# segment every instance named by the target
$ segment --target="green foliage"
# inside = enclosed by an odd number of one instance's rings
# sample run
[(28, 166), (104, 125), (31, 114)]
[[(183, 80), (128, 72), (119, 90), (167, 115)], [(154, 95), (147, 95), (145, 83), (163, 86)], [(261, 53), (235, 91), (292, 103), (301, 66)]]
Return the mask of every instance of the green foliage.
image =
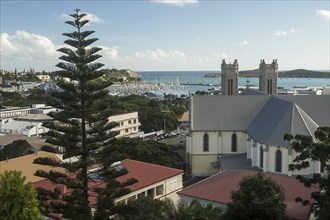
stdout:
[(13, 141), (12, 143), (5, 146), (0, 150), (0, 161), (5, 160), (6, 160), (31, 154), (33, 153), (32, 148), (32, 146), (25, 140), (15, 140), (17, 141)]
[[(294, 150), (298, 153), (297, 157), (293, 160), (294, 164), (290, 164), (289, 167), (290, 170), (299, 170), (304, 169), (310, 166), (308, 159), (311, 159), (315, 161), (319, 161), (321, 165), (326, 172), (322, 174), (318, 173), (313, 174), (312, 177), (305, 177), (298, 174), (297, 179), (301, 182), (307, 187), (312, 187), (316, 185), (319, 187), (319, 190), (311, 194), (311, 198), (314, 200), (313, 204), (312, 209), (315, 215), (320, 219), (330, 219), (330, 151), (330, 127), (320, 127), (315, 131), (314, 135), (317, 140), (315, 142), (311, 136), (299, 135), (299, 134), (294, 137), (289, 134), (285, 135), (285, 139), (291, 141), (291, 145)], [(305, 200), (301, 198), (297, 198), (297, 201), (301, 202), (304, 204), (308, 204), (311, 202), (309, 200)]]
[(173, 130), (177, 128), (178, 122), (178, 116), (182, 114), (186, 110), (188, 106), (188, 100), (185, 98), (180, 98), (160, 100), (150, 99), (146, 97), (137, 95), (129, 95), (131, 96), (122, 97), (112, 96), (105, 100), (102, 100), (101, 104), (106, 105), (110, 105), (112, 113), (116, 113), (116, 114), (132, 112), (137, 111), (139, 115), (139, 120), (141, 124), (140, 130), (141, 130), (147, 133), (149, 132), (161, 130), (164, 128), (164, 116), (167, 130)]
[(198, 201), (194, 200), (189, 204), (185, 204), (181, 201), (176, 205), (169, 199), (159, 200), (148, 197), (144, 197), (137, 200), (130, 202), (126, 205), (118, 205), (117, 208), (119, 214), (116, 219), (145, 220), (145, 219), (152, 220), (185, 220), (189, 219), (194, 220), (210, 220), (221, 219), (223, 213), (221, 208), (214, 208), (212, 204), (210, 203), (203, 207)]
[(221, 208), (215, 208), (212, 203), (208, 203), (206, 206), (202, 206), (197, 200), (193, 200), (192, 202), (187, 205), (188, 204), (184, 204), (181, 200), (178, 204), (176, 215), (175, 219), (180, 220), (192, 219), (193, 220), (206, 220), (221, 219), (223, 215), (223, 212)]
[(22, 107), (31, 106), (31, 101), (20, 95), (20, 93), (16, 92), (6, 92), (0, 91), (0, 96), (1, 100), (0, 104), (3, 106), (11, 106)]
[[(64, 111), (50, 113), (55, 121), (44, 123), (44, 126), (50, 129), (47, 135), (47, 142), (54, 145), (64, 147), (65, 151), (64, 157), (78, 157), (78, 162), (57, 164), (74, 172), (69, 175), (63, 175), (57, 172), (48, 172), (38, 171), (37, 175), (46, 177), (52, 182), (64, 184), (71, 193), (66, 195), (62, 198), (65, 203), (55, 204), (50, 204), (47, 211), (61, 212), (65, 217), (73, 219), (91, 219), (91, 210), (89, 204), (89, 198), (93, 189), (89, 187), (89, 182), (92, 181), (88, 171), (89, 167), (95, 163), (92, 152), (96, 151), (100, 148), (105, 148), (109, 147), (109, 141), (115, 134), (108, 131), (115, 126), (108, 123), (108, 117), (111, 116), (110, 106), (103, 103), (109, 96), (106, 88), (112, 84), (99, 69), (104, 65), (96, 61), (102, 56), (97, 53), (102, 49), (91, 45), (99, 39), (90, 37), (95, 31), (82, 31), (83, 27), (90, 21), (84, 19), (86, 15), (77, 8), (74, 13), (69, 16), (73, 19), (65, 22), (73, 27), (75, 31), (62, 34), (68, 38), (64, 43), (69, 46), (58, 49), (63, 55), (59, 58), (61, 61), (56, 66), (62, 70), (56, 72), (59, 79), (56, 84), (62, 90), (51, 92), (53, 100), (51, 105)], [(54, 165), (57, 163), (53, 160), (42, 159), (35, 161), (44, 164)], [(68, 78), (69, 82), (63, 79)]]
[(270, 220), (279, 220), (288, 219), (286, 215), (286, 206), (284, 203), (284, 195), (282, 187), (270, 178), (266, 178), (264, 174), (258, 173), (257, 175), (244, 177), (239, 184), (239, 188), (237, 191), (233, 191), (231, 195), (232, 202), (228, 204), (228, 208), (226, 214), (226, 218), (231, 220), (246, 220), (250, 219), (261, 220), (265, 219)]
[(26, 183), (26, 177), (23, 177), (19, 171), (6, 171), (0, 175), (0, 219), (5, 220), (12, 220), (16, 219), (25, 220), (36, 220), (41, 218), (41, 213), (39, 209), (39, 202), (37, 199), (37, 191), (33, 187), (31, 183)]
[(60, 151), (55, 148), (51, 146), (47, 145), (43, 145), (41, 148), (42, 152), (43, 151), (54, 153), (60, 153), (58, 152)]
[(109, 163), (108, 160), (110, 159), (112, 163), (111, 157), (107, 156), (115, 154), (120, 155), (123, 158), (128, 158), (141, 161), (160, 165), (173, 167), (178, 163), (182, 163), (183, 159), (175, 152), (175, 148), (173, 146), (151, 140), (146, 141), (138, 139), (126, 138), (125, 137), (118, 139), (114, 139), (112, 142), (113, 148), (104, 149), (99, 155), (99, 160), (104, 163)]

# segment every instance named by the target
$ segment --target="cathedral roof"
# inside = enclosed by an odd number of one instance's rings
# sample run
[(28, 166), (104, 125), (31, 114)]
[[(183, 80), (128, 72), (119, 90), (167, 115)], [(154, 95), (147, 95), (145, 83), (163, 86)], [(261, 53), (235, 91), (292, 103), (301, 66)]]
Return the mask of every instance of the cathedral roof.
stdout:
[(248, 126), (257, 115), (268, 100), (270, 96), (232, 96), (223, 95), (219, 96), (192, 96), (191, 105), (192, 105), (191, 114), (192, 119), (191, 126), (193, 131), (221, 131), (236, 130), (245, 131)]
[(276, 97), (271, 97), (267, 103), (252, 122), (247, 129), (247, 132), (253, 140), (258, 141), (259, 143), (272, 145), (277, 146), (290, 146), (289, 142), (284, 140), (284, 135), (287, 134), (293, 134), (291, 135), (301, 134), (313, 136), (318, 126), (296, 103), (287, 101)]
[(223, 95), (221, 96), (193, 96), (191, 101), (192, 105), (191, 115), (192, 117), (191, 125), (192, 131), (246, 131), (251, 137), (254, 140), (264, 144), (278, 146), (289, 146), (288, 142), (283, 140), (286, 133), (295, 134), (313, 135), (318, 126), (330, 126), (330, 96), (325, 95), (321, 96), (282, 96), (260, 95), (251, 95), (229, 96)]

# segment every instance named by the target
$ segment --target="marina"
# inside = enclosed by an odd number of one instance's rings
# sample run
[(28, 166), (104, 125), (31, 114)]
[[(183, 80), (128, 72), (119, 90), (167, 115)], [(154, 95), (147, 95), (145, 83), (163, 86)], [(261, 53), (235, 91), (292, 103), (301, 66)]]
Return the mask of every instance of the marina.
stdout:
[[(139, 72), (141, 82), (125, 83), (117, 83), (112, 85), (108, 88), (111, 95), (117, 95), (122, 96), (134, 94), (138, 94), (142, 95), (146, 93), (152, 93), (162, 97), (165, 94), (171, 94), (179, 96), (200, 91), (213, 92), (221, 89), (221, 78), (209, 78), (203, 76), (211, 71), (188, 71), (168, 72), (156, 71), (154, 72)], [(305, 90), (312, 89), (322, 89), (330, 85), (330, 78), (278, 78), (278, 87), (282, 90), (296, 90), (301, 87)], [(248, 86), (251, 88), (258, 88), (259, 82), (259, 78), (238, 78), (238, 85), (241, 91)]]

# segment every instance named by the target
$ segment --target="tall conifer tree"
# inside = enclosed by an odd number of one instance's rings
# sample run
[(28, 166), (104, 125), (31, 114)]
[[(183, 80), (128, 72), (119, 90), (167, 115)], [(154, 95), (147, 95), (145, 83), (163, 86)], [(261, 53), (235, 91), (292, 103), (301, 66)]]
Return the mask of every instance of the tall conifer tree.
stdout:
[[(92, 153), (109, 146), (110, 139), (116, 134), (108, 131), (115, 126), (107, 121), (110, 115), (109, 106), (101, 102), (108, 96), (107, 87), (111, 85), (108, 77), (103, 76), (103, 72), (98, 70), (104, 65), (96, 61), (102, 56), (96, 53), (101, 50), (101, 48), (89, 46), (99, 39), (89, 37), (95, 31), (82, 31), (82, 29), (89, 21), (85, 19), (86, 14), (76, 8), (75, 13), (69, 15), (74, 19), (65, 22), (74, 27), (74, 31), (70, 33), (64, 33), (63, 35), (69, 38), (63, 42), (69, 46), (61, 48), (58, 51), (64, 54), (58, 59), (62, 60), (56, 66), (62, 70), (57, 72), (59, 79), (57, 84), (61, 90), (52, 94), (57, 100), (53, 105), (62, 110), (51, 114), (54, 120), (44, 125), (51, 130), (46, 134), (48, 135), (47, 142), (55, 145), (62, 146), (64, 150), (64, 157), (77, 157), (79, 161), (72, 163), (59, 163), (53, 160), (44, 159), (34, 162), (38, 163), (55, 165), (64, 167), (68, 170), (70, 174), (64, 174), (56, 172), (51, 172), (39, 171), (35, 174), (44, 177), (55, 183), (63, 184), (72, 192), (62, 198), (52, 192), (43, 197), (42, 194), (46, 195), (46, 190), (40, 190), (39, 196), (43, 199), (49, 199), (50, 194), (53, 198), (62, 199), (58, 202), (52, 202), (51, 207), (48, 207), (51, 211), (64, 213), (64, 217), (68, 217), (74, 219), (90, 219), (91, 215), (89, 203), (90, 191), (88, 186), (89, 176), (88, 168), (95, 162), (92, 156)], [(59, 191), (55, 189), (55, 193)]]

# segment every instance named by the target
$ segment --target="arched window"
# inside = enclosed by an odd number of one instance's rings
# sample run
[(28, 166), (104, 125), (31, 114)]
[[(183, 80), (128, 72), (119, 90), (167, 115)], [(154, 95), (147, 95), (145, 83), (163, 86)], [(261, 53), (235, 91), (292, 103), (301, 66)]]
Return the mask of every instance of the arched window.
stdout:
[(275, 155), (275, 172), (282, 172), (282, 154), (281, 150), (277, 149), (279, 150), (276, 150)]
[(237, 152), (237, 135), (234, 133), (231, 138), (231, 151), (233, 152)]
[(260, 155), (259, 159), (260, 157), (259, 163), (259, 167), (263, 168), (263, 153), (264, 151), (262, 146), (260, 146)]
[(204, 152), (208, 152), (209, 150), (209, 136), (206, 132), (203, 136), (203, 150)]

